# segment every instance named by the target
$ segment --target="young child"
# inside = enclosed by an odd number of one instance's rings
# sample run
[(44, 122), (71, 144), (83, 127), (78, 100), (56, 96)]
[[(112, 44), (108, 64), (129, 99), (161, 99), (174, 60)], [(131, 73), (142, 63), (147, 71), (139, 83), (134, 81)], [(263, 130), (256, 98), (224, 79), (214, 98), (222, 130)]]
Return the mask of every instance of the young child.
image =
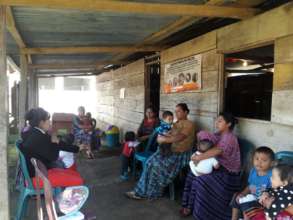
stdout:
[(82, 148), (86, 149), (86, 152), (88, 159), (93, 159), (94, 157), (94, 156), (91, 150), (92, 134), (92, 123), (91, 119), (85, 116), (81, 119), (80, 123), (80, 127), (81, 129), (77, 134), (75, 138), (76, 138), (76, 144), (82, 146)]
[(131, 131), (127, 131), (124, 138), (123, 150), (121, 156), (121, 173), (120, 178), (123, 180), (128, 180), (128, 169), (130, 164), (131, 158), (133, 154), (134, 150), (134, 148), (138, 146), (139, 144), (140, 143), (135, 140), (136, 138), (135, 133)]
[(253, 218), (253, 220), (265, 220), (263, 219), (270, 220), (293, 220), (293, 165), (280, 164), (273, 167), (271, 180), (272, 188), (263, 193), (258, 201), (265, 207), (265, 216), (257, 218)]
[[(192, 161), (190, 161), (189, 165), (192, 173), (196, 176), (198, 176), (211, 173), (215, 167), (215, 169), (219, 168), (219, 164), (217, 160), (213, 157), (214, 158), (210, 158), (203, 160), (196, 164)], [(213, 147), (217, 142), (219, 138), (215, 135), (211, 133), (205, 131), (201, 131), (197, 134), (198, 142), (198, 147), (196, 152), (194, 153), (198, 155), (207, 151)]]
[[(174, 120), (173, 113), (169, 111), (164, 111), (162, 115), (162, 119), (160, 122), (160, 126), (155, 129), (155, 130), (158, 134), (159, 135), (164, 136), (168, 135), (172, 127), (173, 121)], [(164, 156), (166, 156), (170, 154), (171, 152), (171, 144), (161, 144), (159, 145), (160, 153)]]
[(253, 167), (250, 172), (248, 180), (248, 186), (241, 192), (234, 196), (231, 202), (231, 206), (233, 207), (232, 216), (232, 220), (238, 220), (238, 210), (241, 210), (243, 213), (245, 218), (248, 219), (262, 211), (261, 205), (257, 201), (260, 196), (262, 192), (271, 187), (270, 179), (272, 175), (272, 167), (274, 159), (274, 154), (273, 150), (265, 146), (263, 146), (256, 149), (253, 156)]

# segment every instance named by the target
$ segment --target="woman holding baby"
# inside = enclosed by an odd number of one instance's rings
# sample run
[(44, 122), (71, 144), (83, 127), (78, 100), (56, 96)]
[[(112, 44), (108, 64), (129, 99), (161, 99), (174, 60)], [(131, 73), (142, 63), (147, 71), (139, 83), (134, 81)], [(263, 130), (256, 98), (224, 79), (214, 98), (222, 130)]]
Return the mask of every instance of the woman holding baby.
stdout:
[(181, 169), (187, 165), (190, 159), (192, 147), (193, 147), (194, 141), (195, 126), (187, 117), (189, 113), (189, 109), (185, 103), (181, 103), (176, 106), (175, 112), (177, 120), (172, 129), (170, 135), (166, 136), (158, 136), (157, 141), (160, 144), (171, 144), (171, 149), (172, 153), (166, 156), (161, 154), (160, 150), (156, 151), (148, 160), (146, 163), (146, 167), (143, 172), (134, 190), (126, 193), (127, 196), (132, 199), (153, 199), (161, 197), (163, 193), (164, 188), (170, 184), (178, 174)]
[(229, 205), (234, 193), (240, 190), (240, 151), (238, 141), (236, 135), (232, 132), (237, 121), (230, 113), (221, 113), (217, 119), (215, 125), (217, 132), (213, 134), (206, 132), (200, 132), (198, 135), (198, 141), (201, 142), (203, 140), (213, 142), (213, 147), (205, 152), (198, 154), (194, 154), (191, 158), (192, 162), (197, 164), (204, 160), (214, 158), (218, 161), (219, 165), (209, 174), (202, 175), (190, 172), (186, 179), (182, 203), (181, 215), (186, 216), (193, 214), (194, 219), (205, 219), (230, 220), (232, 211)]

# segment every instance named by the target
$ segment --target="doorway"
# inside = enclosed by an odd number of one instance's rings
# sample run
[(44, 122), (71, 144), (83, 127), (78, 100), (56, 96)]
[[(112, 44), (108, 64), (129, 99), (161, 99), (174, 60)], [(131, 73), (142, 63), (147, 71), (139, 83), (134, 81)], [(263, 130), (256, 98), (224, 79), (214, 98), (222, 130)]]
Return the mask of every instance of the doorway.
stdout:
[(160, 60), (159, 56), (152, 56), (145, 59), (145, 65), (146, 69), (145, 76), (145, 109), (149, 107), (153, 108), (155, 112), (159, 112), (160, 108)]

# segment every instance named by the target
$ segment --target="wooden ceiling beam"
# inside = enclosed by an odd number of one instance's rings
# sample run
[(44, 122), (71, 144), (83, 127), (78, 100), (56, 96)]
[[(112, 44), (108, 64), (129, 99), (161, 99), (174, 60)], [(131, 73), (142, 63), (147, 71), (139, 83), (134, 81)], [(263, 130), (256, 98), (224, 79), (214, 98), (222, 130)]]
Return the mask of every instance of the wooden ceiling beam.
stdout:
[(21, 52), (24, 54), (79, 54), (100, 53), (108, 53), (127, 52), (149, 52), (160, 51), (166, 48), (167, 47), (149, 46), (140, 47), (126, 46), (98, 46), (96, 47), (67, 47), (47, 48), (23, 48)]
[[(140, 43), (135, 46), (143, 46), (146, 44), (151, 44), (153, 45), (159, 41), (166, 38), (188, 26), (195, 22), (195, 18), (191, 16), (183, 16), (174, 22), (161, 29), (161, 30), (152, 34), (146, 38)], [(231, 4), (236, 7), (243, 7), (243, 5), (245, 5), (249, 7), (252, 7), (261, 3), (265, 1), (266, 0), (239, 0)], [(218, 5), (216, 6), (223, 5), (226, 1), (224, 0), (210, 0), (204, 5)], [(125, 58), (132, 54), (130, 53), (119, 53), (121, 54), (117, 54), (114, 58), (116, 60), (120, 60)]]
[[(135, 46), (143, 46), (146, 44), (154, 44), (161, 40), (166, 38), (190, 25), (195, 22), (195, 18), (191, 16), (183, 16), (174, 22), (161, 29), (161, 30), (152, 34), (146, 38), (140, 43)], [(210, 1), (205, 4), (207, 5), (219, 5), (224, 3), (224, 0), (210, 0)], [(122, 54), (117, 54), (114, 58), (115, 60), (119, 60), (123, 59), (128, 56), (132, 54), (130, 53), (120, 53)]]
[(0, 5), (33, 7), (44, 8), (67, 9), (71, 10), (94, 11), (109, 12), (145, 14), (156, 14), (164, 16), (182, 16), (205, 17), (217, 17), (232, 18), (243, 19), (254, 16), (259, 10), (247, 7), (243, 8), (222, 6), (206, 5), (177, 4), (149, 3), (136, 2), (118, 1), (107, 1), (103, 0), (99, 1), (87, 0), (79, 1), (57, 0), (0, 0)]
[(87, 63), (89, 64), (83, 63), (59, 63), (41, 64), (35, 64), (29, 65), (29, 68), (32, 69), (74, 69), (83, 69), (87, 68), (92, 69), (97, 69), (109, 64), (118, 65), (124, 65), (128, 63), (129, 62), (108, 60), (109, 61), (98, 61), (94, 63)]

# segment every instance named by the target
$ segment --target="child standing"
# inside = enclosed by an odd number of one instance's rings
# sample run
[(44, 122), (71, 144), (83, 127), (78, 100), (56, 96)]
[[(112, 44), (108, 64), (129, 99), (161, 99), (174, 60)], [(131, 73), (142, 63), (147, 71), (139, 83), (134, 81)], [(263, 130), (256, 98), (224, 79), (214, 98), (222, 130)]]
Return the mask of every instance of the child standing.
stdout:
[(264, 206), (265, 210), (265, 216), (252, 219), (255, 220), (263, 220), (267, 219), (274, 220), (293, 220), (293, 166), (288, 165), (284, 164), (279, 164), (274, 167), (272, 173), (271, 181), (272, 185), (272, 188), (263, 193), (260, 198), (259, 202)]
[(128, 180), (128, 169), (130, 164), (131, 158), (132, 157), (134, 152), (134, 148), (138, 146), (139, 144), (139, 142), (135, 141), (136, 137), (135, 138), (135, 133), (131, 131), (127, 131), (124, 138), (123, 150), (121, 156), (121, 171), (120, 178), (123, 180)]
[(272, 175), (272, 171), (271, 169), (273, 164), (274, 158), (274, 152), (269, 147), (263, 146), (256, 149), (253, 156), (253, 167), (250, 172), (248, 180), (248, 186), (241, 192), (232, 199), (231, 206), (233, 207), (232, 216), (232, 220), (238, 220), (238, 210), (240, 209), (244, 214), (244, 218), (249, 218), (262, 211), (261, 205), (257, 201), (260, 196), (262, 192), (271, 187), (271, 183), (270, 179)]

